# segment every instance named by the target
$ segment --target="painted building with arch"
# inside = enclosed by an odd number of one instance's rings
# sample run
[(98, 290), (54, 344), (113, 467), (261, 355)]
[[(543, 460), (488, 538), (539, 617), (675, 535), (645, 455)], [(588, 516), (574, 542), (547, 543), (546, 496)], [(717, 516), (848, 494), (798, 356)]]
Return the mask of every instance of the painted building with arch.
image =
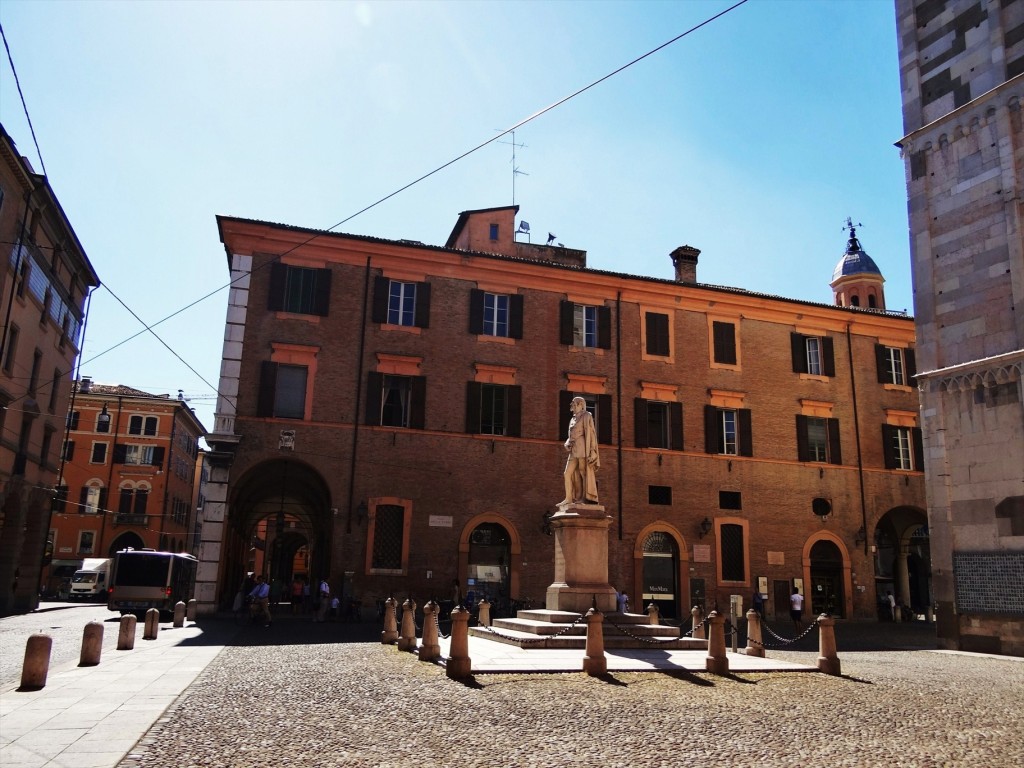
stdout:
[[(456, 592), (490, 597), (498, 613), (524, 603), (542, 604), (554, 572), (554, 541), (547, 521), (562, 497), (569, 401), (582, 395), (595, 416), (601, 453), (599, 497), (611, 518), (608, 567), (613, 586), (630, 594), (633, 611), (655, 602), (665, 618), (678, 618), (696, 604), (724, 609), (736, 593), (749, 608), (755, 589), (765, 595), (768, 615), (787, 616), (793, 586), (808, 594), (808, 610), (867, 620), (881, 616), (879, 596), (893, 589), (914, 615), (924, 616), (931, 601), (926, 582), (901, 544), (909, 528), (926, 534), (912, 317), (884, 309), (880, 273), (860, 276), (878, 295), (872, 306), (841, 301), (828, 288), (835, 257), (822, 258), (822, 304), (698, 282), (698, 249), (685, 245), (668, 254), (675, 278), (663, 279), (586, 268), (586, 251), (532, 244), (516, 231), (517, 206), (463, 211), (444, 246), (339, 234), (231, 217), (217, 218), (231, 279), (218, 405), (212, 434), (197, 590), (200, 612), (224, 610), (258, 550), (260, 570), (272, 579), (323, 578), (366, 610), (388, 597), (446, 600)], [(858, 278), (853, 268), (842, 271), (844, 291)]]

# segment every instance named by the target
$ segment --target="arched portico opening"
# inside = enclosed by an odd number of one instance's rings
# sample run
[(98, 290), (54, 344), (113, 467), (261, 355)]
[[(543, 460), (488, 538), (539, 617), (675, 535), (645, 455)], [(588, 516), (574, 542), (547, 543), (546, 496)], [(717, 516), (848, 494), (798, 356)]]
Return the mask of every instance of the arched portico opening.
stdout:
[[(306, 579), (331, 579), (333, 518), (329, 488), (319, 473), (304, 462), (286, 459), (258, 463), (233, 484), (229, 502), (229, 517), (226, 524), (219, 591), (222, 608), (229, 605), (248, 572), (264, 575), (272, 585), (272, 591), (284, 599), (296, 575)], [(332, 590), (340, 590), (341, 584), (332, 584)]]
[(897, 507), (888, 511), (878, 520), (872, 539), (875, 571), (876, 602), (879, 620), (890, 621), (894, 618), (888, 603), (888, 593), (892, 593), (896, 603), (897, 619), (910, 619), (920, 616), (927, 616), (932, 602), (930, 546), (926, 512), (915, 507)]
[(803, 570), (805, 582), (805, 611), (809, 611), (812, 617), (825, 613), (842, 618), (853, 616), (853, 595), (850, 557), (846, 546), (839, 537), (828, 531), (820, 531), (805, 542), (802, 555)]
[[(687, 550), (684, 537), (672, 526), (663, 522), (656, 522), (642, 529), (637, 537), (634, 548), (634, 582), (630, 602), (630, 612), (640, 613), (652, 602), (658, 606), (661, 618), (676, 620), (689, 610), (689, 603), (696, 600), (702, 605), (704, 598), (703, 584), (692, 585), (686, 571), (688, 565)], [(691, 594), (695, 585), (699, 588), (700, 595)], [(615, 585), (619, 589), (624, 587)]]
[(118, 535), (111, 543), (107, 553), (107, 557), (113, 557), (116, 552), (129, 548), (136, 549), (141, 549), (146, 546), (141, 536), (133, 531), (127, 531)]
[(473, 590), (475, 599), (485, 595), (494, 605), (495, 616), (509, 613), (509, 601), (523, 599), (520, 590), (521, 539), (512, 523), (502, 516), (494, 513), (484, 513), (471, 519), (463, 529), (459, 544), (458, 577), (463, 596)]

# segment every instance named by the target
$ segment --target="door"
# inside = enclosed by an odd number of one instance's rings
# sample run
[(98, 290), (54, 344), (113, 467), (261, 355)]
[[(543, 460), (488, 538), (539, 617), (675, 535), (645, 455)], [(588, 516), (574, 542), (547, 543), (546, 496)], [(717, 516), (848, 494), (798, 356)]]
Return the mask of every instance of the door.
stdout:
[(790, 582), (787, 580), (773, 580), (772, 605), (772, 615), (776, 620), (780, 620), (788, 618), (788, 612), (790, 608), (789, 597), (791, 593)]
[(678, 550), (674, 540), (667, 532), (655, 531), (648, 535), (643, 544), (643, 564), (642, 605), (647, 606), (651, 601), (656, 604), (662, 618), (675, 619), (678, 615)]

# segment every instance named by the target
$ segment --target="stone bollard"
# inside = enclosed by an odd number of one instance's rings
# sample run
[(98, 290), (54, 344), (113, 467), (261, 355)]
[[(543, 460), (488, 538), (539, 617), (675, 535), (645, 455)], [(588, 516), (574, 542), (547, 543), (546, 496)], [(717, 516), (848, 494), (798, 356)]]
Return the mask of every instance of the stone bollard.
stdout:
[(401, 626), (401, 633), (397, 643), (398, 649), (404, 651), (415, 651), (417, 643), (416, 640), (415, 613), (417, 605), (410, 597), (403, 604), (403, 612)]
[(761, 619), (759, 614), (753, 610), (749, 610), (746, 614), (747, 624), (747, 643), (745, 651), (745, 655), (750, 656), (765, 657), (762, 636)]
[(819, 656), (817, 660), (817, 666), (820, 671), (830, 675), (840, 676), (841, 665), (837, 653), (834, 630), (835, 620), (826, 614), (818, 616), (819, 632)]
[(93, 621), (86, 624), (83, 634), (79, 666), (94, 666), (99, 664), (101, 655), (104, 629), (103, 624), (99, 622)]
[(25, 691), (38, 690), (45, 686), (48, 673), (52, 643), (52, 638), (45, 634), (33, 634), (27, 640), (22, 672), (21, 682), (19, 690)]
[(196, 619), (197, 611), (197, 602), (194, 598), (187, 601), (186, 616), (186, 620), (194, 623)]
[(384, 629), (381, 636), (381, 644), (393, 644), (397, 642), (399, 635), (397, 628), (396, 607), (396, 602), (393, 597), (389, 597), (384, 603), (385, 611)]
[(438, 631), (437, 618), (440, 608), (432, 599), (423, 608), (424, 615), (422, 637), (422, 643), (418, 651), (418, 657), (420, 661), (434, 661), (440, 657), (440, 648), (438, 640)]
[(155, 608), (151, 608), (146, 611), (143, 640), (156, 640), (159, 632), (159, 610)]
[(471, 672), (471, 660), (468, 654), (468, 630), (469, 612), (460, 606), (456, 606), (451, 612), (452, 629), (449, 656), (446, 662), (446, 674), (449, 678), (460, 679), (470, 676)]
[(186, 606), (184, 602), (180, 601), (175, 605), (173, 619), (173, 626), (176, 628), (180, 628), (184, 625)]
[(478, 625), (484, 627), (488, 627), (491, 625), (490, 612), (491, 604), (486, 599), (482, 599), (478, 606)]
[(703, 624), (703, 616), (700, 607), (695, 605), (691, 610), (692, 622), (692, 630), (691, 637), (698, 639), (706, 639), (705, 630)]
[(653, 602), (648, 605), (647, 610), (649, 625), (656, 626), (660, 624), (660, 611), (657, 605)]
[(706, 671), (723, 675), (729, 672), (729, 664), (726, 652), (724, 626), (726, 619), (725, 615), (720, 615), (716, 610), (707, 615), (707, 624), (709, 625), (708, 652), (706, 659)]
[(607, 662), (604, 651), (603, 632), (603, 614), (592, 607), (586, 614), (587, 625), (585, 651), (582, 668), (589, 676), (597, 676), (607, 674)]
[(117, 650), (132, 650), (134, 647), (137, 623), (137, 618), (133, 615), (127, 614), (122, 616), (120, 620)]

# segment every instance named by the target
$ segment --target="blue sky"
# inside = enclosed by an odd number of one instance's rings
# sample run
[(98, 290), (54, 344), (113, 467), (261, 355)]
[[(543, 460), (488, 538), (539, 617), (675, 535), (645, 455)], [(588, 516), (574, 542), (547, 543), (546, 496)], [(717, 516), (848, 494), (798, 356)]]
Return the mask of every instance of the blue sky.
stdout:
[[(151, 324), (212, 292), (216, 294), (154, 329), (198, 375), (147, 334), (107, 352), (142, 328), (104, 287), (93, 295), (81, 372), (103, 383), (121, 383), (155, 393), (185, 391), (205, 427), (212, 429), (227, 297), (227, 264), (214, 216), (224, 214), (325, 229), (734, 4), (730, 1), (638, 2), (122, 2), (3, 0), (0, 17), (51, 183), (105, 286)], [(894, 8), (892, 0), (752, 0), (517, 130), (515, 201), (538, 243), (550, 232), (568, 247), (586, 249), (593, 268), (671, 279), (670, 251), (684, 243), (701, 249), (698, 280), (830, 304), (830, 273), (845, 249), (845, 217), (864, 223), (857, 236), (885, 275), (887, 306), (912, 311), (904, 165), (894, 144), (903, 136)], [(512, 204), (511, 147), (507, 136), (339, 227), (338, 231), (443, 245), (460, 211)], [(6, 57), (0, 64), (0, 120), (38, 171), (42, 170)]]

